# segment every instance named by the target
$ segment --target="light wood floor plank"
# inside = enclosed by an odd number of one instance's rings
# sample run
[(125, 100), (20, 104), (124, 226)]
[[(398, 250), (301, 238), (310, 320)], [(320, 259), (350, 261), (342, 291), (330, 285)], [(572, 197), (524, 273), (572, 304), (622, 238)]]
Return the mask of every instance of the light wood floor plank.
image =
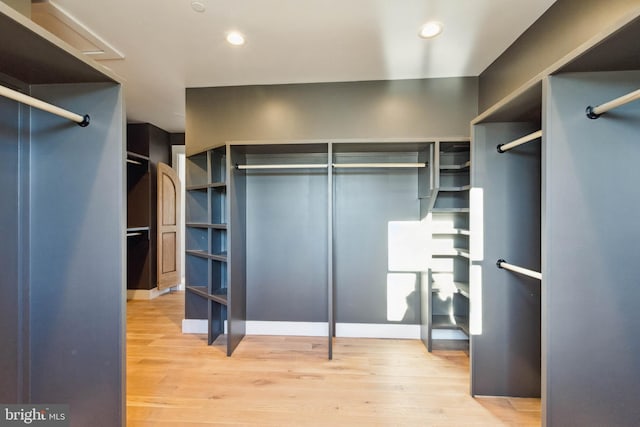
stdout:
[(206, 337), (201, 335), (182, 335), (181, 328), (184, 299), (183, 293), (173, 293), (149, 301), (131, 300), (127, 305), (127, 423), (128, 427), (211, 426), (399, 426), (540, 426), (540, 399), (482, 398), (475, 399), (469, 396), (469, 359), (463, 352), (451, 351), (427, 352), (421, 342), (413, 340), (335, 339), (333, 361), (327, 361), (327, 339), (320, 337), (287, 337), (249, 336), (244, 339), (230, 358), (226, 357), (226, 346), (223, 336), (211, 346), (206, 346)]

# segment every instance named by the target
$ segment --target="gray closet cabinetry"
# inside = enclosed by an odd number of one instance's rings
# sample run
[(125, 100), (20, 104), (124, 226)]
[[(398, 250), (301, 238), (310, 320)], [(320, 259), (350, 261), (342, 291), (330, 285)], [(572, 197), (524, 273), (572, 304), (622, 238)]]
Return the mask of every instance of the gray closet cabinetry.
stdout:
[[(482, 196), (471, 207), (471, 348), (472, 394), (541, 395), (543, 426), (636, 426), (640, 420), (640, 409), (635, 401), (640, 393), (638, 359), (640, 341), (633, 338), (640, 329), (640, 316), (636, 306), (640, 293), (637, 277), (637, 242), (640, 238), (640, 227), (636, 219), (640, 206), (637, 194), (640, 126), (640, 105), (637, 101), (620, 106), (596, 119), (587, 118), (586, 110), (638, 90), (640, 86), (640, 58), (637, 41), (640, 34), (640, 18), (635, 18), (606, 38), (593, 43), (591, 48), (567, 55), (550, 76), (544, 76), (497, 104), (472, 122), (472, 186)], [(542, 138), (500, 155), (495, 146), (541, 128)], [(508, 262), (541, 271), (541, 281), (496, 268), (494, 258), (506, 258)]]
[(124, 115), (121, 85), (116, 77), (6, 5), (0, 4), (0, 62), (0, 80), (2, 85), (78, 114), (91, 116), (89, 127), (83, 127), (52, 114), (0, 97), (0, 197), (3, 201), (0, 216), (2, 236), (0, 243), (1, 292), (0, 313), (0, 336), (3, 344), (0, 350), (0, 401), (4, 403), (68, 403), (70, 424), (74, 427), (93, 425), (123, 425), (125, 421), (125, 241), (126, 237)]
[[(228, 310), (229, 294), (228, 290), (227, 245), (228, 217), (227, 196), (227, 176), (226, 147), (222, 146), (205, 152), (188, 156), (187, 161), (186, 191), (185, 270), (186, 289), (185, 318), (190, 319), (206, 319), (208, 327), (208, 343), (210, 344), (220, 335), (224, 333)], [(229, 353), (233, 350), (229, 347)]]
[(423, 331), (423, 339), (429, 351), (433, 349), (433, 330), (462, 331), (467, 337), (469, 333), (469, 200), (471, 167), (469, 141), (439, 141), (434, 144), (434, 198), (431, 210), (432, 258), (429, 270), (428, 282), (423, 285), (429, 288), (428, 299), (422, 302), (428, 305), (430, 311), (422, 310), (427, 317), (426, 338)]
[[(220, 148), (189, 156), (187, 207), (187, 319), (208, 319), (211, 329), (223, 332), (217, 317), (211, 316), (206, 304), (219, 306), (234, 344), (227, 349), (230, 354), (246, 331), (246, 321), (297, 322), (325, 325), (328, 338), (328, 355), (332, 356), (332, 340), (339, 325), (377, 324), (420, 325), (421, 319), (419, 296), (422, 277), (427, 273), (429, 255), (415, 261), (400, 260), (390, 249), (394, 227), (414, 226), (426, 220), (431, 200), (432, 175), (429, 168), (433, 140), (378, 142), (349, 140), (338, 142), (301, 142), (283, 143), (231, 142), (226, 145), (226, 207), (224, 220), (211, 219), (218, 209), (212, 197), (220, 191), (216, 179), (207, 178), (213, 170), (211, 159)], [(214, 301), (212, 282), (217, 275), (214, 266), (216, 252), (202, 252), (218, 240), (210, 237), (219, 231), (214, 227), (225, 227), (226, 257), (226, 306)], [(400, 276), (412, 280), (401, 285), (391, 283)], [(429, 235), (421, 235), (423, 247), (428, 245)], [(394, 312), (390, 305), (405, 305)]]

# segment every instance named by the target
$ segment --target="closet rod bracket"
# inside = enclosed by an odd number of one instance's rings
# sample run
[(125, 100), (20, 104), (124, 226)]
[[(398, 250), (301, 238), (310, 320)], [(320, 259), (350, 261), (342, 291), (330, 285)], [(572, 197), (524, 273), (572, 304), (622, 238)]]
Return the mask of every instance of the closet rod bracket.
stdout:
[(87, 127), (90, 123), (90, 118), (89, 114), (85, 114), (83, 117), (83, 119), (80, 123), (79, 121), (78, 124), (80, 127)]
[(496, 148), (498, 153), (503, 153), (507, 152), (503, 150), (502, 147), (503, 146), (505, 145), (503, 144), (498, 144)]
[(594, 111), (594, 107), (590, 106), (589, 105), (586, 109), (586, 116), (590, 119), (596, 119), (600, 117), (600, 114), (596, 114)]
[(506, 263), (506, 260), (502, 259), (498, 259), (496, 263), (496, 266), (501, 269), (503, 269), (502, 265), (500, 264), (505, 263)]

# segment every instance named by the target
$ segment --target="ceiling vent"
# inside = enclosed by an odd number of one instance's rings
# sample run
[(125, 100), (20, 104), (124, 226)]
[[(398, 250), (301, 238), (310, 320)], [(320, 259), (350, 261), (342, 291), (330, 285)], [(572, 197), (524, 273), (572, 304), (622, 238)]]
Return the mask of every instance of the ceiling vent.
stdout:
[(96, 60), (105, 60), (124, 59), (124, 55), (59, 6), (52, 1), (48, 0), (32, 0), (31, 17), (33, 21), (61, 39), (90, 57)]

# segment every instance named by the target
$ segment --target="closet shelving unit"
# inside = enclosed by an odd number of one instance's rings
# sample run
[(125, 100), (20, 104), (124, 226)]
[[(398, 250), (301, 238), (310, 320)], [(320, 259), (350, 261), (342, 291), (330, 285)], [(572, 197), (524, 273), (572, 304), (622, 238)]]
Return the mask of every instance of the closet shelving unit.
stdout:
[[(0, 328), (3, 341), (0, 351), (0, 402), (25, 406), (46, 402), (61, 402), (69, 405), (68, 419), (75, 425), (123, 425), (125, 403), (125, 247), (127, 223), (125, 213), (126, 159), (123, 90), (117, 76), (73, 48), (0, 1), (0, 85), (21, 95), (21, 100), (5, 96), (10, 91), (0, 90), (0, 192), (3, 202), (0, 212), (3, 230), (0, 246), (0, 268), (3, 278), (0, 282)], [(77, 117), (90, 116), (88, 126), (80, 127)], [(72, 114), (55, 113), (36, 100)]]
[(127, 138), (128, 149), (126, 159), (127, 181), (127, 228), (126, 232), (127, 242), (127, 289), (149, 289), (152, 278), (151, 257), (150, 221), (151, 217), (151, 183), (150, 162), (148, 145), (139, 144), (135, 139)]
[[(328, 357), (332, 358), (333, 340), (339, 324), (418, 324), (420, 320), (418, 300), (412, 298), (402, 319), (389, 320), (387, 310), (388, 275), (395, 274), (413, 275), (416, 293), (421, 284), (421, 275), (427, 272), (428, 254), (413, 266), (388, 265), (387, 232), (392, 221), (417, 223), (426, 218), (432, 192), (430, 170), (433, 141), (371, 141), (342, 140), (331, 142), (303, 141), (282, 142), (238, 141), (227, 143), (226, 180), (211, 175), (215, 149), (189, 156), (187, 196), (188, 213), (187, 246), (187, 318), (220, 322), (219, 317), (208, 317), (206, 303), (219, 297), (207, 281), (209, 275), (216, 278), (215, 261), (225, 259), (227, 285), (226, 290), (227, 354), (231, 354), (246, 332), (246, 320), (269, 322), (299, 322), (325, 325), (328, 338)], [(357, 299), (364, 291), (377, 309), (358, 308)], [(225, 195), (229, 193), (222, 210), (216, 196)], [(224, 212), (225, 218), (218, 219), (217, 212)], [(363, 221), (362, 212), (371, 212)]]
[(210, 344), (220, 335), (224, 333), (225, 325), (227, 321), (228, 290), (227, 255), (227, 209), (226, 186), (227, 178), (226, 147), (222, 146), (205, 152), (192, 155), (187, 158), (185, 263), (186, 296), (185, 313), (186, 319), (206, 319), (208, 327), (208, 343)]
[(433, 148), (436, 155), (433, 166), (435, 195), (431, 211), (432, 219), (432, 259), (428, 280), (429, 298), (425, 303), (430, 307), (426, 335), (422, 337), (429, 351), (433, 349), (433, 330), (459, 330), (469, 336), (469, 200), (471, 163), (469, 141), (437, 141)]
[(127, 195), (127, 288), (130, 292), (128, 296), (134, 296), (137, 291), (150, 291), (158, 286), (157, 259), (158, 255), (157, 226), (157, 166), (159, 162), (168, 163), (169, 134), (158, 128), (148, 123), (127, 124), (127, 151), (126, 155)]
[[(471, 280), (471, 393), (481, 395), (542, 396), (542, 426), (569, 425), (636, 425), (640, 415), (635, 396), (640, 395), (640, 368), (631, 355), (640, 354), (640, 343), (631, 337), (640, 327), (637, 305), (640, 293), (637, 283), (637, 243), (640, 231), (636, 218), (640, 205), (637, 195), (639, 145), (640, 104), (628, 103), (596, 120), (589, 117), (590, 108), (633, 93), (640, 87), (640, 56), (637, 41), (640, 36), (640, 9), (619, 28), (605, 30), (521, 88), (472, 121), (473, 190), (482, 196), (472, 206), (472, 223)], [(542, 137), (500, 155), (495, 147), (540, 130)], [(531, 276), (498, 268), (495, 260), (502, 259), (530, 270)]]
[[(529, 90), (521, 102), (514, 103), (487, 117), (474, 122), (472, 130), (473, 146), (472, 158), (473, 164), (472, 185), (483, 200), (475, 200), (471, 208), (474, 220), (471, 225), (471, 267), (478, 273), (471, 276), (472, 313), (471, 360), (472, 365), (471, 390), (473, 395), (501, 395), (535, 397), (540, 395), (540, 367), (541, 349), (540, 345), (541, 281), (498, 268), (497, 260), (504, 258), (515, 264), (540, 271), (541, 263), (541, 118), (542, 86), (537, 85)], [(529, 141), (520, 146), (518, 141)]]

